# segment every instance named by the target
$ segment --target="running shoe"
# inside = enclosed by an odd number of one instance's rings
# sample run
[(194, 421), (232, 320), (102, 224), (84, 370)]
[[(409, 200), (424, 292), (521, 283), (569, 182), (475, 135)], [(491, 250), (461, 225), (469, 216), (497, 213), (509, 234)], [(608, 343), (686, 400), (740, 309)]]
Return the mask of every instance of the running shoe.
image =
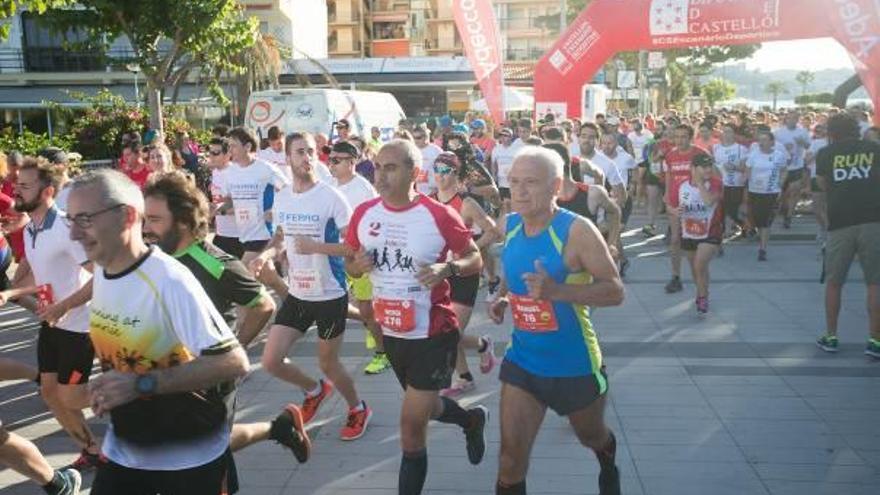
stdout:
[(358, 439), (364, 434), (373, 414), (372, 410), (362, 401), (362, 409), (357, 411), (353, 410), (349, 411), (346, 424), (340, 431), (340, 438), (345, 441), (350, 441)]
[(696, 298), (696, 302), (697, 314), (704, 315), (708, 313), (709, 306), (708, 297), (699, 296)]
[(65, 467), (65, 469), (73, 469), (80, 472), (97, 468), (108, 463), (107, 459), (101, 453), (95, 454), (91, 453), (85, 450), (82, 450), (79, 457), (73, 462)]
[(762, 249), (759, 249), (758, 254), (758, 261), (767, 261), (767, 254), (766, 250)]
[(376, 348), (377, 343), (371, 332), (369, 328), (365, 328), (365, 345), (368, 350), (372, 350)]
[(681, 282), (680, 277), (672, 277), (672, 279), (666, 284), (665, 289), (665, 293), (675, 293), (679, 292), (683, 290), (683, 286)]
[(485, 407), (481, 405), (468, 410), (473, 418), (472, 424), (469, 428), (465, 428), (464, 431), (466, 438), (466, 447), (468, 458), (471, 464), (476, 465), (480, 463), (484, 457), (486, 445), (486, 439), (485, 434), (486, 426), (489, 420), (489, 410)]
[(476, 388), (474, 381), (461, 378), (458, 378), (451, 386), (440, 391), (440, 396), (450, 398), (456, 398), (464, 395), (472, 391)]
[(484, 352), (479, 353), (480, 361), (479, 367), (482, 374), (489, 374), (498, 362), (499, 358), (496, 357), (494, 351), (494, 343), (491, 337), (487, 335), (485, 335), (480, 338), (486, 344), (486, 348)]
[(310, 439), (307, 432), (304, 427), (305, 423), (300, 408), (294, 404), (287, 404), (284, 409), (271, 423), (270, 428), (269, 439), (273, 440), (291, 451), (299, 463), (304, 463), (309, 459), (311, 446)]
[(865, 349), (864, 353), (869, 356), (880, 359), (880, 341), (872, 338), (868, 342)]
[(647, 225), (643, 226), (642, 231), (643, 234), (648, 237), (652, 237), (656, 235), (656, 229), (654, 225), (648, 224), (650, 225)]
[(382, 352), (377, 352), (366, 366), (364, 369), (364, 373), (370, 375), (379, 374), (385, 371), (391, 367), (390, 361), (386, 353)]
[(63, 480), (64, 486), (58, 494), (61, 495), (79, 495), (82, 482), (81, 475), (79, 471), (71, 467), (66, 467), (57, 471), (58, 476)]
[(818, 347), (824, 351), (831, 353), (835, 353), (838, 352), (839, 342), (836, 336), (826, 334), (817, 339), (816, 343)]
[(494, 301), (497, 296), (498, 289), (501, 281), (500, 277), (496, 277), (488, 282), (488, 289), (486, 298), (486, 302), (490, 302)]
[(334, 388), (332, 383), (322, 378), (320, 381), (321, 390), (319, 394), (311, 397), (307, 395), (301, 407), (301, 410), (304, 424), (309, 423), (316, 415), (320, 406), (326, 398), (332, 394)]
[(599, 484), (599, 495), (621, 495), (619, 471), (615, 463), (616, 451), (616, 437), (611, 432), (611, 446), (610, 453), (605, 453), (598, 455), (600, 466), (600, 471), (598, 480)]

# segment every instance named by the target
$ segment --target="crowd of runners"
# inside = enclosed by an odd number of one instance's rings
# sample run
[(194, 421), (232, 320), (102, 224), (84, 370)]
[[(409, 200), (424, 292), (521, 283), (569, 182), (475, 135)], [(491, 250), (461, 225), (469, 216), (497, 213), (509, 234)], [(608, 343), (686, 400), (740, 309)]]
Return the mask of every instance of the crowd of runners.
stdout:
[[(236, 492), (235, 452), (268, 439), (290, 450), (298, 463), (308, 463), (312, 448), (307, 429), (329, 397), (338, 391), (349, 408), (338, 437), (353, 442), (365, 435), (374, 413), (339, 356), (349, 322), (361, 321), (372, 357), (362, 372), (371, 375), (392, 371), (401, 385), (399, 494), (421, 494), (428, 470), (427, 427), (431, 420), (460, 426), (464, 439), (463, 455), (475, 466), (485, 457), (489, 408), (461, 406), (458, 400), (479, 386), (465, 356), (476, 354), (481, 376), (499, 368), (501, 441), (495, 494), (525, 494), (530, 452), (548, 408), (568, 419), (579, 441), (594, 453), (600, 466), (599, 494), (620, 494), (615, 437), (602, 418), (609, 384), (590, 310), (622, 303), (629, 260), (621, 238), (625, 231), (668, 242), (671, 264), (666, 293), (682, 292), (681, 260), (683, 251), (694, 281), (694, 308), (698, 317), (709, 312), (710, 263), (732, 239), (755, 239), (757, 263), (771, 261), (769, 229), (777, 217), (789, 229), (798, 205), (812, 204), (826, 280), (827, 333), (816, 342), (825, 351), (836, 352), (840, 291), (855, 256), (859, 259), (867, 281), (870, 324), (866, 354), (880, 359), (880, 131), (863, 111), (709, 112), (628, 118), (619, 114), (599, 115), (591, 121), (523, 118), (496, 124), (468, 116), (458, 124), (449, 115), (420, 125), (406, 119), (387, 142), (376, 127), (369, 136), (353, 136), (350, 122), (340, 119), (329, 136), (273, 127), (262, 140), (249, 129), (217, 127), (210, 142), (192, 146), (192, 154), (204, 153), (204, 174), (176, 168), (160, 136), (125, 135), (118, 167), (87, 171), (70, 178), (65, 152), (50, 148), (36, 158), (12, 152), (2, 156), (0, 303), (13, 302), (33, 311), (40, 321), (36, 365), (0, 360), (1, 379), (34, 380), (46, 405), (82, 454), (70, 466), (54, 471), (31, 442), (0, 427), (0, 460), (53, 494), (78, 494), (82, 471), (96, 468), (91, 494), (216, 494)], [(303, 395), (263, 423), (235, 423), (236, 386), (250, 371), (246, 348), (260, 344), (263, 369)], [(512, 328), (506, 352), (499, 357), (492, 337), (467, 332), (483, 286), (489, 319)], [(317, 333), (317, 377), (289, 357), (292, 349), (313, 327)], [(83, 409), (110, 419), (103, 439), (92, 433)], [(647, 225), (628, 225), (633, 209), (645, 209)]]

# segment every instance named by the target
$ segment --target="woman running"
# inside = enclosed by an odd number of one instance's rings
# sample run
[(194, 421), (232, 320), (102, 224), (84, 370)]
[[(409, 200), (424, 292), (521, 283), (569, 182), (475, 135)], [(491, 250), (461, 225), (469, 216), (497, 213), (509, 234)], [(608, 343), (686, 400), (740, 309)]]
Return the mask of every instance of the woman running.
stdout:
[(787, 170), (788, 158), (786, 151), (775, 145), (775, 136), (768, 127), (760, 127), (757, 131), (757, 146), (753, 147), (746, 162), (749, 197), (749, 208), (752, 225), (758, 229), (759, 239), (758, 261), (767, 261), (767, 246), (775, 209), (779, 203)]
[(696, 301), (697, 312), (701, 315), (708, 313), (709, 263), (717, 253), (722, 240), (724, 222), (723, 209), (720, 203), (722, 195), (722, 181), (713, 173), (714, 161), (709, 155), (699, 154), (694, 157), (691, 164), (691, 178), (681, 186), (679, 192), (679, 215), (682, 235), (681, 248), (685, 252), (697, 290)]

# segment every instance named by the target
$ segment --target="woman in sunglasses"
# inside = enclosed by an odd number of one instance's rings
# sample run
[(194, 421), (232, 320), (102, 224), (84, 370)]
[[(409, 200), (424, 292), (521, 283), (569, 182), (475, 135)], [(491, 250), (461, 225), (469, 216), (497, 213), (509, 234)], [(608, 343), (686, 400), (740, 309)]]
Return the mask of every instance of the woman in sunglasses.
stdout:
[(717, 254), (722, 239), (723, 229), (723, 210), (719, 202), (722, 196), (722, 182), (714, 172), (714, 160), (710, 155), (698, 154), (691, 161), (691, 178), (679, 188), (679, 215), (682, 235), (681, 248), (686, 254), (697, 290), (695, 305), (700, 316), (708, 312), (709, 261)]

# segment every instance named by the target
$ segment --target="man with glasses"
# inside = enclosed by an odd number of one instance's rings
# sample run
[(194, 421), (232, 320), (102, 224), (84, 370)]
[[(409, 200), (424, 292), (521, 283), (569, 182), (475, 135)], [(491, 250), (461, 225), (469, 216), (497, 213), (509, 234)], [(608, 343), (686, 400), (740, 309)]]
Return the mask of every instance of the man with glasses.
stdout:
[(225, 138), (216, 137), (211, 139), (208, 146), (208, 166), (212, 171), (211, 190), (211, 210), (215, 224), (215, 235), (212, 242), (218, 248), (240, 260), (244, 251), (238, 236), (238, 230), (232, 208), (223, 205), (228, 194), (228, 178), (231, 170), (238, 166), (230, 161), (228, 142)]
[[(350, 253), (350, 249), (340, 241), (351, 217), (351, 208), (341, 193), (327, 183), (318, 180), (314, 165), (317, 161), (315, 140), (310, 133), (292, 133), (285, 138), (288, 161), (294, 180), (293, 184), (279, 193), (273, 212), (276, 232), (270, 245), (252, 262), (251, 269), (259, 276), (282, 246), (287, 252), (289, 289), (269, 333), (262, 359), (264, 369), (277, 378), (301, 388), (306, 396), (301, 409), (305, 424), (317, 415), (319, 408), (335, 389), (339, 390), (349, 406), (347, 421), (340, 433), (341, 440), (354, 440), (363, 436), (373, 413), (358, 396), (352, 379), (339, 359), (348, 310), (348, 298), (342, 257)], [(313, 325), (317, 326), (319, 367), (329, 380), (312, 378), (287, 359), (289, 350)]]
[(79, 470), (94, 468), (103, 462), (96, 439), (87, 425), (82, 409), (88, 406), (87, 387), (95, 354), (89, 335), (89, 310), (88, 303), (91, 293), (91, 266), (81, 246), (69, 241), (69, 230), (63, 219), (65, 214), (56, 207), (54, 198), (60, 181), (60, 172), (42, 159), (26, 158), (19, 170), (15, 196), (15, 208), (20, 212), (27, 213), (31, 220), (24, 229), (25, 259), (21, 261), (22, 274), (31, 273), (34, 283), (40, 288), (37, 316), (41, 321), (37, 344), (37, 355), (42, 397), (60, 424), (81, 448), (81, 455), (71, 466)]
[(227, 197), (225, 208), (232, 208), (243, 252), (242, 261), (247, 265), (265, 248), (272, 236), (271, 220), (269, 216), (274, 202), (275, 193), (289, 183), (284, 173), (275, 165), (256, 158), (258, 143), (252, 131), (243, 127), (235, 127), (228, 134), (229, 149), (232, 160), (238, 166), (230, 168), (227, 177), (225, 190)]
[(416, 188), (421, 194), (430, 195), (436, 190), (436, 186), (433, 175), (433, 167), (435, 159), (444, 151), (441, 147), (429, 140), (430, 135), (426, 126), (420, 124), (413, 132), (414, 141), (421, 153), (422, 160), (416, 181)]
[(234, 381), (248, 373), (248, 358), (192, 272), (159, 249), (146, 246), (141, 235), (145, 201), (138, 187), (116, 171), (104, 169), (82, 175), (73, 182), (69, 203), (70, 239), (81, 245), (88, 259), (97, 265), (90, 309), (90, 336), (104, 373), (91, 381), (88, 398), (95, 415), (111, 415), (102, 449), (109, 461), (99, 467), (90, 492), (94, 495), (145, 493), (213, 495), (220, 493), (232, 466), (229, 448), (234, 398)]
[[(427, 426), (431, 419), (461, 427), (465, 435), (468, 460), (475, 465), (482, 461), (485, 451), (485, 427), (488, 420), (488, 410), (480, 405), (465, 411), (456, 401), (438, 395), (439, 391), (450, 386), (459, 336), (459, 323), (451, 306), (449, 277), (474, 275), (481, 270), (481, 257), (468, 229), (459, 216), (438, 202), (416, 192), (413, 187), (420, 170), (421, 152), (413, 143), (405, 140), (393, 140), (382, 147), (376, 159), (376, 185), (380, 197), (360, 205), (355, 211), (347, 233), (346, 242), (351, 251), (346, 259), (346, 270), (353, 276), (368, 274), (373, 284), (373, 302), (377, 320), (382, 327), (387, 352), (398, 380), (405, 392), (401, 409), (400, 432), (402, 453), (398, 490), (399, 494), (416, 495), (421, 493), (427, 474)], [(452, 253), (455, 259), (446, 262), (446, 253)]]
[[(378, 193), (369, 181), (355, 171), (355, 164), (361, 152), (350, 142), (340, 142), (333, 146), (330, 155), (330, 167), (334, 177), (333, 185), (340, 191), (353, 208), (377, 197)], [(354, 277), (348, 276), (348, 280), (360, 318), (367, 328), (367, 349), (374, 349), (374, 356), (364, 369), (365, 374), (378, 374), (383, 372), (391, 366), (384, 349), (381, 329), (375, 321), (372, 305), (372, 285), (368, 276)]]

